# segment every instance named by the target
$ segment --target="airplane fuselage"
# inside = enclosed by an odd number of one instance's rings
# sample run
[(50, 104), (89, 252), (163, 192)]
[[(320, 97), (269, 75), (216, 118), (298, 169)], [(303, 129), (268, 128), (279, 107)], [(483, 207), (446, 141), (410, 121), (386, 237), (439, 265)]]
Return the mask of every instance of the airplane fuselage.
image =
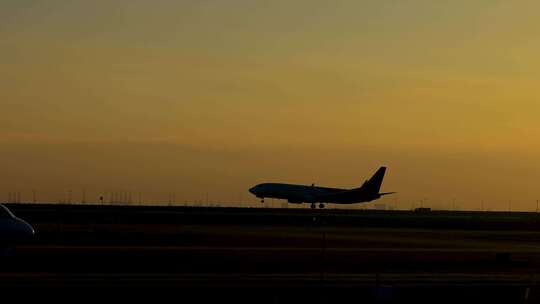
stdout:
[(248, 190), (253, 194), (259, 198), (264, 202), (264, 198), (284, 199), (291, 203), (297, 204), (306, 203), (311, 203), (313, 209), (316, 203), (320, 203), (319, 207), (323, 208), (325, 203), (344, 204), (351, 204), (369, 202), (378, 199), (383, 196), (392, 193), (379, 193), (380, 188), (386, 171), (386, 167), (381, 167), (376, 173), (359, 188), (347, 189), (331, 188), (325, 187), (301, 185), (281, 183), (262, 183)]
[(367, 202), (380, 198), (380, 194), (370, 194), (360, 189), (346, 190), (348, 189), (331, 188), (315, 186), (288, 184), (282, 183), (262, 183), (250, 189), (250, 192), (260, 198), (271, 198), (288, 200), (289, 203), (295, 203), (299, 204), (304, 203), (324, 203), (347, 204), (351, 204)]

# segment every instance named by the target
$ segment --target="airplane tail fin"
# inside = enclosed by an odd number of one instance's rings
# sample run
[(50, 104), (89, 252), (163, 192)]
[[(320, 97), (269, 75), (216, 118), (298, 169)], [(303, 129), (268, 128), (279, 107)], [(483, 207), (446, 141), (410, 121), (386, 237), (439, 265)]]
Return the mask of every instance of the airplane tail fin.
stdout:
[(369, 192), (379, 194), (380, 189), (385, 175), (386, 169), (386, 167), (380, 167), (374, 175), (367, 181), (366, 181), (362, 187), (363, 188)]

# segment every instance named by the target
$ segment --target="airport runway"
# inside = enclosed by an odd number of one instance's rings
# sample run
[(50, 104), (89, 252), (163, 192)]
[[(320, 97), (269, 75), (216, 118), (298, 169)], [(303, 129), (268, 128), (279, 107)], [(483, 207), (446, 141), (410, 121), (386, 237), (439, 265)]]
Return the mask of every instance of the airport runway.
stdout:
[[(535, 230), (536, 216), (528, 214), (456, 214), (456, 222), (452, 225), (452, 214), (419, 215), (412, 213), (350, 213), (336, 212), (304, 214), (305, 210), (291, 211), (253, 210), (151, 209), (69, 207), (62, 209), (55, 206), (24, 206), (14, 210), (17, 215), (30, 221), (37, 230), (36, 239), (16, 247), (15, 256), (0, 258), (0, 289), (4, 292), (36, 291), (50, 293), (67, 290), (98, 295), (110, 294), (129, 295), (160, 293), (168, 294), (177, 300), (196, 299), (188, 302), (281, 303), (350, 303), (352, 298), (364, 303), (454, 303), (463, 299), (494, 303), (533, 303), (540, 300), (540, 231)], [(462, 223), (486, 229), (463, 229)], [(429, 217), (444, 217), (444, 226)], [(512, 229), (506, 229), (504, 222), (510, 222)], [(253, 222), (253, 217), (262, 217), (261, 221)]]

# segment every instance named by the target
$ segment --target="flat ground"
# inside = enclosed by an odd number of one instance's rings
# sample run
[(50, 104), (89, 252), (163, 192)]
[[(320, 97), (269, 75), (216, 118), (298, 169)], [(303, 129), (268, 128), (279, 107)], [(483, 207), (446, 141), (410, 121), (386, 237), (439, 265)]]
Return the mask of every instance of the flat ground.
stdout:
[(320, 303), (380, 302), (387, 303), (448, 303), (476, 301), (498, 303), (532, 303), (540, 301), (540, 219), (536, 213), (427, 212), (379, 211), (236, 209), (230, 208), (77, 206), (55, 205), (9, 205), (15, 214), (31, 223), (37, 231), (35, 239), (17, 246), (15, 255), (0, 259), (0, 289), (19, 292), (38, 291), (59, 295), (66, 289), (96, 296), (108, 294), (129, 295), (165, 294), (186, 302), (283, 303), (309, 302)]

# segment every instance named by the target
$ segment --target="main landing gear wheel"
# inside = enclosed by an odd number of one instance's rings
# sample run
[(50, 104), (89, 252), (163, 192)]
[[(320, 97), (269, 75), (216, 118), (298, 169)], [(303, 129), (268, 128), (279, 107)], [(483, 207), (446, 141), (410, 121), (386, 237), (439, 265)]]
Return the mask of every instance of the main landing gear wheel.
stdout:
[(316, 207), (315, 203), (312, 203), (311, 205), (311, 209), (315, 209)]
[(264, 203), (265, 201), (263, 197), (261, 200), (261, 203)]
[(319, 208), (323, 209), (324, 207), (325, 209), (325, 205), (321, 203), (320, 205), (319, 203)]

